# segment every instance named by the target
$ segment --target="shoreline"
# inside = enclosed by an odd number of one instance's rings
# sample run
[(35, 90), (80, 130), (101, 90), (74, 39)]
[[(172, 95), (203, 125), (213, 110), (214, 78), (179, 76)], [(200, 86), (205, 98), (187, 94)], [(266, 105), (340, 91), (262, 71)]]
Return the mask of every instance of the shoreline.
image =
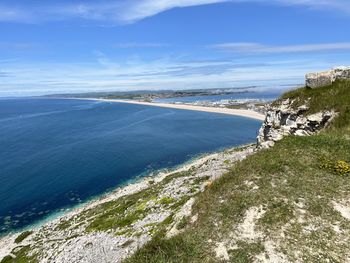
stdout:
[(60, 220), (75, 214), (81, 212), (80, 210), (85, 210), (105, 202), (111, 201), (108, 199), (116, 199), (125, 195), (117, 196), (119, 192), (127, 191), (129, 188), (133, 188), (139, 184), (141, 184), (150, 180), (158, 181), (156, 177), (160, 177), (161, 180), (170, 175), (174, 173), (181, 172), (188, 169), (192, 166), (204, 159), (210, 158), (226, 150), (229, 150), (244, 147), (244, 146), (228, 147), (211, 152), (200, 154), (184, 162), (174, 166), (173, 168), (166, 167), (158, 170), (153, 171), (144, 176), (138, 175), (132, 178), (117, 186), (111, 188), (105, 192), (95, 196), (89, 198), (83, 202), (79, 204), (74, 205), (70, 207), (62, 208), (64, 210), (59, 210), (48, 216), (32, 224), (22, 228), (5, 233), (0, 235), (0, 245), (3, 238), (10, 236), (17, 235), (22, 232), (29, 231), (34, 231), (44, 226)]
[(95, 197), (81, 204), (51, 216), (37, 223), (24, 228), (17, 231), (11, 232), (0, 237), (0, 260), (8, 254), (20, 244), (16, 244), (15, 239), (22, 233), (28, 231), (32, 232), (31, 236), (34, 236), (46, 229), (53, 229), (63, 222), (71, 219), (90, 209), (97, 207), (102, 204), (119, 199), (119, 198), (129, 196), (147, 189), (151, 189), (155, 185), (161, 182), (166, 178), (177, 173), (186, 172), (194, 168), (197, 168), (209, 161), (218, 158), (226, 152), (235, 151), (239, 151), (248, 147), (252, 147), (252, 143), (251, 144), (243, 145), (225, 148), (216, 151), (211, 153), (205, 153), (176, 166), (172, 169), (166, 168), (159, 170), (142, 177), (136, 178), (132, 181), (126, 182), (125, 184), (115, 188), (115, 189)]
[(110, 188), (100, 194), (93, 196), (82, 202), (69, 207), (65, 207), (36, 222), (21, 228), (1, 234), (0, 235), (0, 245), (3, 238), (10, 236), (17, 235), (20, 233), (27, 231), (34, 231), (42, 227), (70, 216), (77, 213), (81, 210), (89, 209), (99, 204), (113, 200), (132, 193), (123, 194), (119, 196), (119, 192), (127, 191), (137, 185), (153, 180), (159, 182), (170, 175), (188, 170), (193, 166), (197, 166), (201, 163), (206, 161), (226, 151), (230, 151), (247, 147), (253, 145), (253, 143), (248, 143), (243, 145), (223, 147), (211, 152), (210, 151), (195, 155), (186, 161), (173, 166), (174, 167), (165, 167), (160, 169), (137, 175), (133, 178), (127, 180), (119, 185)]
[(129, 100), (115, 99), (90, 98), (89, 98), (73, 98), (71, 99), (88, 100), (107, 102), (123, 103), (139, 105), (167, 108), (186, 110), (206, 112), (213, 113), (223, 114), (237, 116), (249, 118), (261, 121), (265, 121), (265, 115), (258, 112), (252, 110), (238, 109), (234, 109), (214, 107), (197, 106), (193, 105), (181, 104), (161, 103), (151, 102), (145, 102)]

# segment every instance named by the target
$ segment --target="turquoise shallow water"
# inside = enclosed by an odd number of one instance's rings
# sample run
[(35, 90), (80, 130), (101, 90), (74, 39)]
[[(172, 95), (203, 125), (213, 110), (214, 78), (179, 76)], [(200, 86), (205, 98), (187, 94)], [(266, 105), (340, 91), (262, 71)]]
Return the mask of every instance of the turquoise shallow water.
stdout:
[(15, 230), (32, 224), (62, 209), (76, 205), (150, 171), (178, 165), (200, 154), (254, 141), (261, 122), (252, 119), (218, 114), (126, 104), (64, 99), (0, 99), (0, 233)]

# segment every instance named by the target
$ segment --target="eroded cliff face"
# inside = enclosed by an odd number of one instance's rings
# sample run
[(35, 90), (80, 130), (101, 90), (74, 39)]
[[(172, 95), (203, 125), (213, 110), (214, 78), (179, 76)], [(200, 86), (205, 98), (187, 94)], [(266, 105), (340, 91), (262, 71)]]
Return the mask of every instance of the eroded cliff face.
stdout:
[[(284, 136), (292, 135), (299, 136), (305, 136), (314, 134), (318, 132), (328, 125), (332, 119), (336, 116), (336, 112), (332, 110), (326, 110), (312, 114), (308, 114), (309, 110), (308, 101), (305, 101), (304, 105), (297, 107), (294, 106), (293, 100), (285, 99), (276, 104), (276, 103), (267, 110), (266, 117), (259, 131), (257, 139), (257, 144), (258, 148), (268, 148), (274, 145), (277, 141), (281, 140)], [(330, 85), (337, 80), (343, 80), (350, 79), (350, 67), (338, 67), (328, 71), (316, 73), (310, 73), (306, 75), (306, 81), (305, 79), (306, 88), (315, 88)]]
[(306, 82), (305, 80), (306, 87), (312, 88), (316, 88), (324, 86), (330, 85), (337, 80), (348, 79), (350, 79), (350, 67), (340, 66), (342, 67), (337, 67), (328, 71), (322, 72), (310, 73), (306, 75)]
[(302, 105), (296, 109), (292, 107), (293, 101), (289, 99), (285, 99), (277, 106), (271, 106), (269, 110), (267, 111), (265, 120), (260, 129), (257, 139), (258, 148), (268, 148), (274, 145), (277, 141), (281, 140), (285, 136), (291, 135), (300, 136), (305, 136), (315, 134), (326, 126), (335, 115), (335, 111), (325, 111), (308, 115), (307, 112), (310, 108), (306, 105)]

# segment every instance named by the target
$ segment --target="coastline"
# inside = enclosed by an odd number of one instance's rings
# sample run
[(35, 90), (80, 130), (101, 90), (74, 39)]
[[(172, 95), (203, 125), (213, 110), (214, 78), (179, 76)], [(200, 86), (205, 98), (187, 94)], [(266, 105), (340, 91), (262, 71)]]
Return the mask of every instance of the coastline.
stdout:
[[(252, 145), (237, 146), (224, 149), (211, 153), (201, 155), (175, 167), (174, 169), (170, 170), (164, 169), (144, 177), (136, 178), (135, 181), (126, 182), (126, 185), (122, 185), (114, 190), (105, 193), (77, 206), (68, 209), (52, 217), (18, 231), (10, 233), (0, 237), (0, 259), (11, 253), (19, 245), (14, 241), (20, 234), (26, 231), (30, 231), (32, 232), (31, 236), (42, 235), (42, 232), (50, 231), (54, 229), (63, 222), (70, 220), (75, 217), (81, 215), (82, 213), (95, 208), (108, 202), (112, 202), (121, 198), (129, 196), (145, 190), (150, 189), (172, 175), (190, 171), (196, 169), (213, 160), (218, 160), (222, 163), (226, 163), (223, 157), (226, 152), (237, 151), (238, 155), (241, 156), (240, 150), (244, 152), (243, 157), (244, 158), (251, 153)], [(246, 148), (249, 148), (248, 153), (244, 153)], [(200, 189), (204, 189), (203, 185)], [(30, 244), (30, 242), (24, 244)]]
[(151, 102), (145, 102), (129, 100), (113, 99), (91, 98), (75, 98), (82, 100), (89, 100), (107, 102), (125, 103), (130, 104), (149, 106), (177, 109), (186, 110), (214, 113), (230, 115), (244, 117), (262, 121), (266, 120), (265, 119), (265, 115), (258, 112), (252, 110), (240, 109), (233, 109), (225, 108), (211, 107), (199, 106), (183, 104), (159, 103)]
[[(149, 186), (148, 181), (153, 180), (157, 182), (161, 181), (168, 176), (172, 174), (188, 170), (193, 166), (199, 165), (200, 163), (216, 156), (221, 152), (232, 149), (240, 148), (245, 146), (239, 146), (235, 147), (230, 147), (209, 153), (204, 153), (192, 158), (185, 162), (177, 165), (172, 168), (165, 168), (151, 172), (147, 175), (143, 176), (139, 175), (132, 179), (128, 180), (116, 187), (101, 194), (90, 198), (84, 202), (71, 207), (63, 208), (63, 210), (57, 212), (37, 222), (20, 229), (0, 235), (0, 249), (2, 239), (9, 236), (17, 235), (22, 232), (27, 231), (34, 231), (48, 224), (52, 224), (65, 218), (68, 218), (86, 209), (89, 209), (95, 206), (133, 193), (144, 189), (145, 182), (148, 188)], [(0, 257), (1, 259), (1, 252)]]

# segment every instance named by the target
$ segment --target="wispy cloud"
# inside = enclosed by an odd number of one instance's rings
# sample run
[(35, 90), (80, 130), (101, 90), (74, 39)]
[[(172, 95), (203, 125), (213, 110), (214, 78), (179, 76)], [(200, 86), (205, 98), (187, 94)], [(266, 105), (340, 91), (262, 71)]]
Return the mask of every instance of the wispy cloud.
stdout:
[(343, 43), (337, 43), (315, 44), (291, 45), (277, 46), (273, 46), (265, 45), (257, 43), (229, 43), (217, 44), (209, 47), (213, 48), (225, 51), (243, 54), (254, 53), (263, 53), (267, 54), (280, 53), (293, 53), (312, 52), (329, 51), (350, 50), (350, 42)]
[(49, 3), (42, 3), (34, 5), (30, 3), (26, 5), (16, 0), (12, 0), (11, 4), (0, 4), (0, 21), (33, 22), (40, 22), (44, 21), (78, 19), (91, 20), (108, 21), (115, 24), (132, 23), (136, 22), (145, 18), (153, 16), (171, 9), (220, 3), (247, 3), (274, 4), (288, 6), (293, 6), (297, 5), (315, 9), (325, 9), (328, 11), (332, 9), (350, 14), (350, 6), (348, 0), (273, 0), (269, 1), (261, 0), (119, 0), (102, 0), (97, 2), (89, 0), (78, 3), (70, 1), (64, 1), (59, 4)]
[(0, 78), (7, 77), (10, 75), (6, 72), (0, 71)]
[(211, 4), (218, 3), (226, 2), (230, 2), (232, 0), (142, 0), (138, 1), (134, 1), (133, 4), (127, 6), (124, 13), (120, 17), (121, 20), (127, 22), (134, 22), (142, 19), (148, 17), (153, 16), (159, 13), (175, 8), (195, 6)]
[(257, 85), (258, 86), (275, 86), (293, 83), (302, 83), (306, 72), (328, 68), (345, 61), (326, 62), (319, 55), (312, 59), (301, 59), (287, 60), (279, 59), (273, 60), (269, 59), (253, 60), (238, 59), (232, 60), (219, 60), (180, 61), (173, 58), (167, 58), (150, 61), (145, 61), (139, 58), (135, 64), (132, 57), (130, 62), (120, 63), (111, 59), (101, 52), (95, 51), (96, 62), (73, 64), (75, 63), (26, 63), (6, 61), (0, 62), (0, 67), (2, 71), (0, 85), (0, 96), (53, 94), (54, 93), (81, 92), (89, 91), (144, 90), (204, 88), (227, 88)]

